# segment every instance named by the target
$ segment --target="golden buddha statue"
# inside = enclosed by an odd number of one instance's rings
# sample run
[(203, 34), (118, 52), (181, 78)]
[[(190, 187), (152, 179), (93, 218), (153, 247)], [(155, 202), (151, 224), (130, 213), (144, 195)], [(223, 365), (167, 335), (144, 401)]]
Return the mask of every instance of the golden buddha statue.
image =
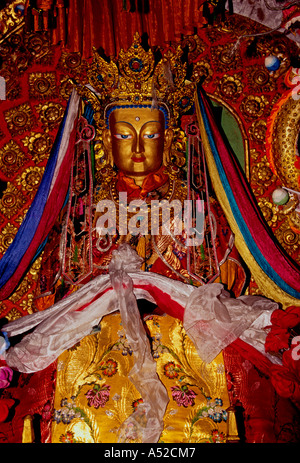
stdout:
[[(44, 252), (36, 304), (40, 311), (30, 317), (30, 328), (37, 326), (36, 333), (30, 334), (8, 352), (7, 361), (13, 368), (25, 361), (25, 372), (46, 368), (54, 359), (57, 363), (55, 394), (52, 398), (53, 414), (51, 442), (133, 443), (138, 442), (189, 443), (238, 441), (238, 433), (228, 393), (228, 372), (221, 350), (250, 327), (263, 311), (256, 306), (261, 303), (267, 314), (277, 305), (258, 296), (241, 296), (245, 281), (245, 272), (234, 249), (232, 235), (215, 199), (209, 196), (205, 167), (198, 138), (192, 138), (186, 172), (185, 135), (178, 118), (192, 107), (195, 84), (186, 80), (186, 66), (180, 61), (182, 50), (167, 54), (156, 66), (152, 51), (145, 52), (136, 35), (132, 47), (126, 52), (120, 52), (118, 66), (113, 60), (109, 63), (95, 54), (88, 73), (88, 85), (74, 84), (85, 106), (78, 123), (79, 142), (75, 150), (68, 203), (58, 219)], [(201, 199), (204, 220), (201, 240), (190, 247), (186, 245), (190, 230), (181, 213), (186, 200), (190, 200), (193, 210)], [(154, 210), (151, 205), (164, 201), (181, 207), (170, 216), (167, 232), (162, 214), (158, 214), (158, 232), (152, 233)], [(91, 133), (96, 129), (93, 147), (95, 154), (94, 186), (91, 177), (90, 137), (82, 138), (83, 128)], [(232, 317), (229, 293), (223, 293), (224, 286), (235, 298), (235, 305), (241, 305), (239, 318)], [(111, 223), (107, 209), (111, 204), (116, 220)], [(28, 350), (31, 365), (26, 364), (23, 347)], [(182, 234), (176, 233), (179, 219), (183, 228)], [(83, 119), (92, 108), (92, 119)], [(145, 227), (145, 212), (150, 213)], [(11, 325), (18, 326), (23, 323), (17, 321)], [(195, 232), (194, 216), (191, 220)]]

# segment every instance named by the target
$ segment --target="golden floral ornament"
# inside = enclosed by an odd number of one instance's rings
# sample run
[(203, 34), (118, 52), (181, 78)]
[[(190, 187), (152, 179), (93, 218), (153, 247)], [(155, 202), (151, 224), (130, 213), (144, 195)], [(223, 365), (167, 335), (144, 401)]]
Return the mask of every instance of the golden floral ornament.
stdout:
[(50, 99), (56, 96), (56, 72), (35, 72), (29, 74), (29, 94), (31, 98), (42, 99)]
[(267, 99), (264, 95), (260, 96), (254, 95), (247, 95), (243, 100), (240, 106), (240, 110), (244, 115), (247, 120), (256, 119), (254, 118), (260, 117), (263, 115), (265, 108), (269, 103)]
[(274, 233), (279, 242), (282, 246), (287, 252), (287, 253), (291, 255), (293, 253), (297, 251), (298, 257), (298, 263), (299, 261), (299, 252), (298, 252), (300, 244), (300, 234), (295, 232), (291, 229), (288, 218), (283, 222), (283, 223)]
[(239, 98), (242, 93), (243, 89), (242, 78), (242, 73), (238, 73), (240, 74), (228, 75), (226, 74), (220, 79), (217, 90), (220, 95), (226, 99), (231, 99), (229, 100), (235, 101)]
[(209, 61), (204, 59), (197, 61), (193, 66), (193, 72), (191, 78), (192, 81), (197, 82), (202, 82), (206, 81), (206, 82), (210, 81), (213, 75), (213, 72)]
[(59, 125), (63, 118), (64, 112), (64, 108), (61, 104), (52, 102), (48, 102), (50, 103), (42, 103), (36, 106), (36, 108), (39, 114), (42, 124), (46, 126), (47, 128), (51, 129)]
[(42, 255), (37, 258), (34, 262), (30, 268), (29, 273), (33, 281), (37, 281), (39, 277), (39, 273), (42, 262), (42, 260), (43, 252)]
[(201, 54), (204, 52), (207, 46), (204, 41), (200, 39), (201, 38), (197, 35), (192, 35), (188, 36), (185, 36), (181, 42), (181, 45), (182, 49), (188, 48), (188, 58), (190, 62), (194, 61)]
[(265, 141), (267, 126), (266, 121), (263, 119), (258, 119), (252, 123), (248, 131), (252, 140), (258, 143), (264, 143)]
[(7, 188), (4, 192), (0, 200), (0, 206), (2, 214), (9, 219), (15, 215), (18, 214), (22, 207), (26, 201), (23, 194), (13, 185), (9, 182)]
[(247, 77), (249, 86), (253, 91), (258, 92), (270, 92), (275, 90), (276, 86), (276, 82), (273, 75), (263, 66), (252, 66), (247, 68)]
[(17, 172), (20, 167), (29, 159), (26, 154), (22, 151), (20, 147), (14, 140), (11, 140), (3, 146), (0, 150), (0, 170), (6, 177), (10, 178), (14, 176)]
[(265, 155), (261, 160), (252, 166), (251, 171), (251, 182), (254, 189), (261, 188), (261, 194), (270, 186), (277, 180), (277, 178), (272, 171)]
[(12, 242), (18, 230), (14, 225), (9, 222), (5, 225), (5, 227), (1, 230), (0, 237), (0, 254), (4, 254)]
[(14, 108), (4, 111), (4, 117), (6, 121), (8, 129), (12, 136), (20, 135), (27, 131), (29, 131), (33, 126), (35, 119), (32, 109), (28, 103), (24, 103)]
[(234, 53), (232, 49), (232, 44), (227, 44), (225, 45), (219, 45), (212, 48), (212, 52), (211, 54), (214, 65), (217, 71), (227, 71), (235, 68), (240, 60), (239, 52), (236, 50)]
[(8, 321), (9, 322), (13, 321), (22, 317), (22, 315), (20, 311), (15, 307), (14, 307), (11, 309), (10, 310), (6, 308), (6, 307), (3, 303), (0, 307), (0, 314), (4, 316)]
[(26, 314), (31, 314), (36, 311), (34, 308), (34, 295), (30, 293), (28, 293), (24, 299), (19, 303), (20, 306)]
[(31, 287), (31, 283), (30, 283), (27, 275), (26, 275), (21, 282), (17, 288), (13, 293), (8, 299), (10, 302), (15, 303), (16, 303), (27, 294)]
[(13, 29), (18, 28), (22, 24), (23, 20), (23, 15), (20, 13), (21, 9), (16, 7), (19, 5), (24, 3), (18, 0), (14, 0), (11, 2), (4, 2), (5, 8), (2, 7), (0, 14), (1, 32), (2, 36), (8, 35)]
[(68, 76), (67, 76), (63, 78), (62, 78), (60, 83), (59, 90), (60, 95), (64, 100), (68, 101), (70, 97), (73, 90), (73, 85)]
[(48, 158), (49, 153), (50, 153), (53, 142), (52, 138), (46, 132), (40, 133), (31, 132), (31, 134), (25, 137), (22, 141), (25, 147), (27, 147), (32, 157), (33, 161), (37, 163), (44, 160)]
[(33, 198), (37, 190), (42, 178), (45, 169), (44, 167), (40, 167), (34, 166), (35, 167), (30, 167), (25, 170), (22, 174), (18, 176), (16, 180), (16, 184), (20, 186), (22, 190), (23, 191), (28, 194), (30, 198)]
[(24, 36), (24, 41), (26, 49), (31, 56), (37, 61), (38, 61), (42, 64), (46, 64), (51, 62), (53, 51), (51, 48), (51, 44), (49, 38), (46, 34), (37, 32), (33, 32)]
[(266, 221), (270, 227), (274, 227), (276, 224), (278, 220), (278, 210), (272, 201), (269, 200), (269, 198), (261, 198), (258, 202), (258, 204), (261, 210)]
[(67, 72), (69, 74), (73, 74), (71, 75), (82, 73), (83, 67), (82, 58), (80, 52), (70, 52), (62, 51), (61, 57), (59, 62), (59, 66), (62, 70)]

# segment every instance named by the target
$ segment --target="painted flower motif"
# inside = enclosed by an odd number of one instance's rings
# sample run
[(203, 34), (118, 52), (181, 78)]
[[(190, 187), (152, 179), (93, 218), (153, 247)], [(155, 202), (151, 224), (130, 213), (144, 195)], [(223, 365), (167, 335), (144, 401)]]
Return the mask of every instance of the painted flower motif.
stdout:
[(156, 333), (151, 339), (152, 339), (152, 354), (154, 359), (158, 359), (160, 356), (160, 354), (162, 354), (168, 351), (168, 350), (165, 346), (161, 344), (161, 340), (162, 336), (160, 333)]
[(13, 370), (7, 366), (3, 366), (1, 367), (0, 368), (0, 388), (6, 388), (10, 385), (12, 378), (13, 374)]
[(174, 363), (173, 361), (169, 362), (165, 365), (164, 366), (164, 373), (169, 379), (173, 379), (178, 377), (180, 372), (182, 371), (180, 365)]
[(44, 406), (42, 412), (42, 419), (44, 420), (48, 420), (50, 419), (52, 415), (51, 406), (49, 402), (47, 402)]
[(132, 355), (133, 351), (126, 338), (124, 330), (123, 329), (118, 331), (119, 340), (116, 342), (112, 349), (113, 350), (122, 351), (122, 354), (123, 356)]
[(132, 403), (133, 411), (137, 411), (136, 410), (141, 403), (143, 403), (143, 399), (141, 398), (140, 398), (136, 400)]
[(189, 386), (184, 385), (180, 387), (178, 386), (171, 387), (173, 400), (177, 403), (178, 406), (182, 406), (186, 408), (189, 406), (191, 406), (195, 405), (195, 401), (194, 400), (197, 394), (192, 390), (187, 387)]
[(54, 411), (53, 420), (58, 424), (61, 422), (65, 424), (69, 424), (74, 418), (81, 418), (81, 412), (79, 411), (75, 402), (75, 397), (71, 397), (71, 401), (68, 400), (70, 399), (65, 398), (61, 400), (61, 408)]
[(74, 437), (74, 433), (71, 431), (67, 431), (66, 434), (62, 434), (59, 439), (61, 443), (76, 443), (76, 441)]
[(217, 431), (219, 430), (213, 430), (212, 433), (212, 442), (215, 443), (224, 443), (226, 440), (225, 434), (222, 432)]
[(111, 386), (104, 384), (101, 388), (99, 385), (95, 385), (93, 389), (88, 390), (86, 394), (85, 394), (88, 400), (88, 406), (93, 407), (97, 409), (100, 407), (103, 408), (108, 400), (109, 400), (110, 390)]
[(117, 362), (111, 359), (108, 359), (105, 364), (104, 367), (101, 368), (102, 370), (103, 375), (110, 377), (116, 374), (118, 365)]

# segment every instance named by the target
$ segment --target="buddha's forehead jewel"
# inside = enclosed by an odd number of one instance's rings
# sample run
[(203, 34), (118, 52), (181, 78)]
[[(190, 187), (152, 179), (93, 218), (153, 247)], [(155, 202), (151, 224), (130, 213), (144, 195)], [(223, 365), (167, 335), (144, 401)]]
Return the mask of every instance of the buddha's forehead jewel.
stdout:
[[(161, 103), (155, 107), (150, 103), (135, 104), (129, 103), (115, 103), (117, 104), (112, 104), (107, 107), (105, 111), (105, 118), (106, 126), (109, 130), (110, 126), (110, 116), (114, 111), (123, 109), (130, 110), (141, 110), (145, 109), (152, 112), (153, 111), (158, 110), (162, 113), (164, 117), (164, 121), (165, 129), (169, 128), (168, 127), (170, 117), (169, 112), (167, 106)], [(138, 122), (140, 116), (137, 114), (136, 119)]]

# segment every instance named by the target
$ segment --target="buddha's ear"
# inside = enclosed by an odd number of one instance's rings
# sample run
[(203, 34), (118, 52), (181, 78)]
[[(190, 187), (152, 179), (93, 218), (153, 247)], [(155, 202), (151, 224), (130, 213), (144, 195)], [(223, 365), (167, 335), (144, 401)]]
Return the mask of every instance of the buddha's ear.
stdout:
[(113, 166), (113, 162), (112, 145), (112, 138), (111, 133), (109, 129), (105, 129), (103, 132), (103, 142), (106, 158), (107, 162), (112, 166)]
[(171, 147), (173, 139), (173, 136), (174, 134), (172, 129), (166, 129), (164, 135), (164, 146), (163, 159), (164, 165), (166, 165), (170, 164), (171, 160)]

